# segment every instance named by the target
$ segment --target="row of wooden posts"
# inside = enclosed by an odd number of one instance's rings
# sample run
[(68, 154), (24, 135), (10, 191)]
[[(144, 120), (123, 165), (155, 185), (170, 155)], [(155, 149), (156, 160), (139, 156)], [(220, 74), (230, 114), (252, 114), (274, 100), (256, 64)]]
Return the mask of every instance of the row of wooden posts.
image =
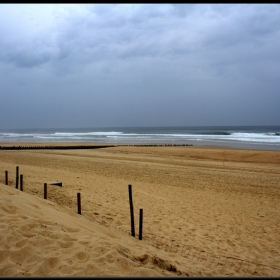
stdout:
[[(128, 185), (129, 199), (130, 207), (131, 227), (131, 236), (135, 236), (135, 231), (134, 216), (134, 212), (132, 194), (132, 185)], [(143, 222), (143, 209), (139, 209), (139, 240), (142, 240)], [(16, 170), (16, 183), (15, 188), (18, 189), (18, 187), (19, 179), (20, 177), (20, 191), (23, 191), (23, 176), (21, 173), (19, 177), (19, 168), (17, 165)], [(77, 200), (78, 214), (82, 215), (81, 214), (81, 194), (77, 192)], [(44, 199), (47, 199), (47, 183), (44, 183)], [(8, 171), (5, 171), (5, 184), (8, 185)]]
[[(17, 165), (16, 170), (16, 183), (15, 188), (18, 189), (19, 179), (20, 177), (20, 190), (23, 191), (23, 176), (21, 173), (19, 178), (19, 169)], [(5, 171), (5, 184), (8, 185), (8, 171)]]

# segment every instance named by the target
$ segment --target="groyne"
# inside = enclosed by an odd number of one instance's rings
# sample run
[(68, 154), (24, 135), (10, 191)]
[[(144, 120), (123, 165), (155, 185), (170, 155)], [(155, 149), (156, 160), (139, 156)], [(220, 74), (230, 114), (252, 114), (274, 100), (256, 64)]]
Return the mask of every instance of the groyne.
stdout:
[(28, 150), (53, 149), (65, 150), (74, 149), (96, 149), (113, 147), (122, 146), (146, 147), (164, 147), (185, 146), (192, 146), (192, 144), (129, 144), (125, 145), (63, 145), (59, 146), (55, 145), (47, 146), (41, 146), (37, 145), (33, 146), (0, 146), (0, 150)]

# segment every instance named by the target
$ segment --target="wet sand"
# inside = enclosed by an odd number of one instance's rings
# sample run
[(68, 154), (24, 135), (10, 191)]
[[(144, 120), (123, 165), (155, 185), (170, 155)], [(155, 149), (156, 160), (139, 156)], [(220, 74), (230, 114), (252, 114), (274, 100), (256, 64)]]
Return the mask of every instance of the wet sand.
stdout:
[[(120, 146), (108, 148), (85, 150), (0, 150), (1, 191), (0, 268), (0, 276), (19, 276), (23, 275), (38, 276), (161, 276), (165, 275), (174, 276), (225, 276), (280, 276), (280, 203), (280, 153), (276, 151), (248, 150), (218, 147), (189, 146), (183, 147), (147, 147)], [(132, 184), (136, 237), (131, 236), (128, 184)], [(15, 167), (19, 165), (19, 173), (23, 175), (23, 192), (15, 188)], [(61, 180), (63, 187), (48, 185), (48, 200), (44, 199), (44, 183)], [(143, 240), (138, 240), (139, 220), (139, 209), (143, 209)], [(77, 192), (81, 193), (82, 207), (82, 215), (77, 214)], [(9, 172), (9, 186), (5, 185), (5, 169)], [(0, 143), (4, 145), (15, 145), (10, 143)], [(32, 145), (27, 143), (19, 145)], [(66, 143), (74, 145), (78, 143)]]

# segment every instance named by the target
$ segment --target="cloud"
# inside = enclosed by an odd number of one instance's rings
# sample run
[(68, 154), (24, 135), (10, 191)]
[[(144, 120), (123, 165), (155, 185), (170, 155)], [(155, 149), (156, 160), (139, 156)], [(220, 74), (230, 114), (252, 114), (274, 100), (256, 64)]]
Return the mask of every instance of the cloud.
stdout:
[[(250, 56), (252, 48), (257, 48), (261, 51), (265, 51), (264, 47), (269, 45), (270, 40), (275, 40), (279, 26), (279, 8), (276, 4), (275, 8), (268, 5), (186, 5), (156, 4), (152, 5), (106, 4), (89, 5), (85, 4), (77, 7), (66, 6), (53, 11), (54, 16), (50, 19), (52, 23), (28, 36), (28, 40), (6, 42), (1, 49), (9, 49), (0, 56), (7, 63), (12, 63), (19, 67), (32, 67), (45, 64), (50, 61), (56, 64), (65, 63), (69, 59), (69, 67), (73, 64), (87, 64), (114, 59), (131, 59), (139, 57), (160, 57), (173, 58), (178, 56), (191, 62), (190, 56), (195, 56), (195, 61), (199, 63), (202, 56), (205, 65), (210, 60), (224, 61), (227, 65), (230, 59), (235, 63), (239, 56), (242, 61), (245, 53)], [(214, 57), (205, 58), (208, 53), (212, 53)], [(47, 50), (42, 50), (42, 46), (47, 46)], [(215, 52), (220, 54), (215, 58)]]
[[(55, 108), (54, 118), (62, 124), (68, 121), (72, 123), (85, 122), (89, 124), (97, 118), (102, 125), (116, 123), (128, 124), (134, 121), (140, 124), (141, 116), (145, 117), (145, 123), (184, 124), (184, 119), (196, 119), (196, 125), (200, 123), (241, 120), (246, 114), (246, 108), (250, 107), (251, 100), (256, 100), (257, 105), (250, 109), (250, 120), (257, 119), (258, 111), (266, 112), (275, 118), (280, 100), (277, 94), (280, 88), (278, 76), (280, 69), (280, 55), (279, 51), (280, 37), (280, 5), (234, 4), (83, 4), (10, 5), (0, 5), (0, 80), (3, 92), (7, 92), (4, 99), (10, 104), (17, 100), (26, 106), (26, 110), (21, 108), (22, 115), (31, 113), (30, 104), (33, 99), (36, 110), (35, 116), (39, 111), (50, 117), (45, 107)], [(59, 118), (58, 108), (65, 117)], [(2, 108), (8, 116), (7, 108)], [(269, 103), (271, 109), (266, 111)], [(238, 110), (243, 112), (239, 117)]]

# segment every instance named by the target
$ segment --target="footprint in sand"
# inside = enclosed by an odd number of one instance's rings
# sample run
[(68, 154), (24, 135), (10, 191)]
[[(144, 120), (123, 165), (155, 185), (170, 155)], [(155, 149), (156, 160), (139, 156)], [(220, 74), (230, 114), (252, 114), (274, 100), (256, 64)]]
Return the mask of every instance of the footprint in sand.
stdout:
[(18, 216), (22, 219), (26, 219), (25, 220), (29, 219), (29, 217), (22, 215)]
[(18, 248), (22, 248), (26, 246), (29, 242), (28, 239), (24, 238), (26, 239), (19, 240), (21, 241), (16, 242), (15, 247)]
[(69, 227), (65, 227), (64, 225), (64, 230), (67, 232), (71, 232), (72, 233), (81, 231), (77, 228)]
[(73, 245), (73, 242), (69, 241), (64, 242), (62, 241), (58, 241), (57, 244), (58, 244), (60, 248), (66, 248), (73, 247), (74, 243)]
[(33, 275), (50, 275), (50, 272), (56, 268), (60, 263), (60, 261), (59, 257), (48, 257), (44, 259), (38, 267), (33, 273)]
[(4, 205), (6, 206), (1, 206), (1, 210), (2, 210), (10, 214), (16, 214), (18, 210), (18, 208), (14, 206), (10, 205)]
[(89, 253), (81, 251), (79, 252), (77, 252), (74, 256), (77, 261), (82, 262), (89, 261), (90, 257), (89, 259)]

